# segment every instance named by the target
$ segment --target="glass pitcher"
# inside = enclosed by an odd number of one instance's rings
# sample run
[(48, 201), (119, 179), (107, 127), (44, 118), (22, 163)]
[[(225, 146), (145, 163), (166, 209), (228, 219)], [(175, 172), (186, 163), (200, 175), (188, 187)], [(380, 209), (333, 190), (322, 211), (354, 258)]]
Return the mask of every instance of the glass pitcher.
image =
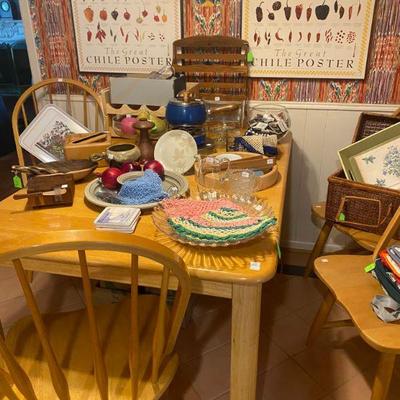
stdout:
[(195, 171), (195, 176), (197, 187), (199, 197), (203, 199), (214, 199), (219, 198), (222, 193), (226, 192), (230, 168), (230, 160), (223, 157), (215, 157), (209, 156), (202, 158), (200, 156), (196, 156), (194, 167)]

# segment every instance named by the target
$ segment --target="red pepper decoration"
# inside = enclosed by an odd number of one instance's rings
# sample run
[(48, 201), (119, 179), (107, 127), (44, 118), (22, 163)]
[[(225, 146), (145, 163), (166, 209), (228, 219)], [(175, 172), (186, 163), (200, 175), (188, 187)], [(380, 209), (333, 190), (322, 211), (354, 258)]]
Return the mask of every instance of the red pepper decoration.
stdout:
[(351, 19), (353, 10), (353, 6), (350, 6), (348, 10), (348, 15), (349, 21)]
[(92, 38), (92, 33), (89, 29), (87, 32), (87, 41), (90, 42)]
[(308, 22), (309, 21), (311, 17), (312, 13), (312, 10), (311, 5), (307, 8), (306, 13), (306, 17)]

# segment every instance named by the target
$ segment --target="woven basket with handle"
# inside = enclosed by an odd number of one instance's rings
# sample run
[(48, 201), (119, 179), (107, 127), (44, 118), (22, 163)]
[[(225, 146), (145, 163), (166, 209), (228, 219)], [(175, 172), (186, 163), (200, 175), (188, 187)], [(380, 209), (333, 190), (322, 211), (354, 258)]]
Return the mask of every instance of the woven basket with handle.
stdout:
[[(400, 191), (381, 187), (369, 184), (347, 180), (342, 169), (329, 176), (328, 181), (328, 189), (326, 207), (326, 219), (331, 221), (365, 231), (377, 234), (382, 234), (391, 219), (400, 205)], [(394, 124), (400, 122), (399, 110), (393, 115), (385, 115), (365, 113), (361, 114), (358, 122), (355, 134), (353, 138), (353, 143)], [(396, 237), (400, 239), (400, 232), (398, 232)]]

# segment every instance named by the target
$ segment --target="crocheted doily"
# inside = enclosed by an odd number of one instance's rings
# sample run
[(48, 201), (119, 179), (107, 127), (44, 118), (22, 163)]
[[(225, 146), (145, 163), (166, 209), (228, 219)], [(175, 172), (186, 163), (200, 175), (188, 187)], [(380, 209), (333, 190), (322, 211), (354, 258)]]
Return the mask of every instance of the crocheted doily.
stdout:
[(191, 241), (228, 242), (235, 242), (249, 239), (257, 236), (276, 224), (276, 218), (267, 216), (257, 216), (251, 215), (239, 205), (227, 199), (221, 199), (213, 201), (207, 201), (187, 199), (171, 199), (164, 200), (161, 204), (167, 216), (168, 223), (174, 232), (179, 236)]

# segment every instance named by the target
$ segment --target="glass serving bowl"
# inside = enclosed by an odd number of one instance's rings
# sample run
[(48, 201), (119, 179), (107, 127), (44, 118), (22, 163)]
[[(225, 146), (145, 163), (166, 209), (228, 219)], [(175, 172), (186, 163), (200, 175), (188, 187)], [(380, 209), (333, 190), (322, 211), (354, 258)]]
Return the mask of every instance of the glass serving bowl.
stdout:
[[(276, 230), (276, 225), (269, 226), (255, 235), (244, 239), (233, 241), (219, 241), (203, 239), (188, 239), (187, 237), (179, 235), (173, 230), (168, 221), (168, 217), (162, 206), (162, 202), (159, 205), (155, 207), (152, 214), (152, 218), (155, 225), (160, 231), (175, 241), (192, 246), (209, 247), (225, 247), (232, 246), (252, 241)], [(272, 210), (268, 203), (253, 196), (246, 198), (239, 196), (213, 192), (212, 193), (200, 192), (198, 195), (198, 199), (205, 200), (215, 200), (223, 198), (230, 200), (236, 204), (240, 205), (242, 210), (252, 217), (262, 217), (273, 218), (274, 215)]]
[[(272, 124), (273, 131), (267, 133), (275, 133), (278, 137), (278, 141), (282, 140), (290, 130), (291, 125), (291, 121), (288, 110), (283, 105), (264, 103), (266, 104), (258, 104), (253, 106), (249, 106), (248, 111), (248, 127), (254, 126), (258, 122), (264, 123), (267, 125)], [(278, 121), (283, 121), (287, 128), (287, 130), (283, 132), (276, 127), (280, 122)]]
[(138, 141), (138, 137), (139, 135), (137, 130), (132, 134), (127, 134), (121, 131), (121, 121), (127, 116), (123, 115), (114, 115), (112, 119), (112, 129), (114, 133), (118, 136), (123, 138), (132, 139), (136, 141)]

